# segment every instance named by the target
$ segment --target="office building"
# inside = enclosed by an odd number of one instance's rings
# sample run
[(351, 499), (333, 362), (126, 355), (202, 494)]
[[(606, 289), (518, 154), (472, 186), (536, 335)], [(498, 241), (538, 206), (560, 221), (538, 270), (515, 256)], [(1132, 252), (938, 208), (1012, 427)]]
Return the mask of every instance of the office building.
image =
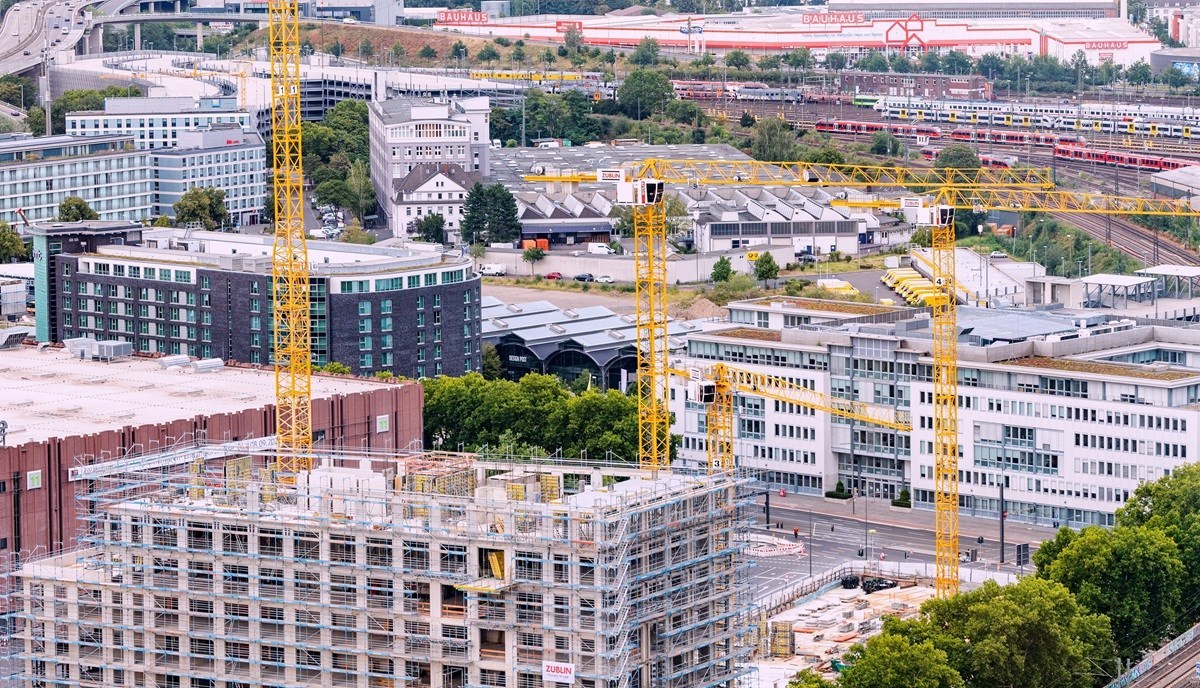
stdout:
[[(1199, 456), (1200, 334), (1185, 328), (1143, 325), (1115, 316), (1085, 312), (996, 310), (960, 307), (958, 349), (961, 513), (996, 517), (1000, 509), (999, 484), (1005, 483), (1008, 518), (1045, 524), (1107, 525), (1140, 483), (1162, 477)], [(774, 486), (818, 495), (838, 483), (865, 494), (893, 498), (909, 488), (915, 508), (933, 509), (933, 446), (930, 318), (927, 311), (776, 296), (730, 304), (731, 329), (689, 335), (688, 364), (700, 366), (715, 361), (781, 377), (830, 397), (897, 407), (911, 416), (912, 432), (898, 432), (747, 394), (738, 395), (735, 451), (742, 465), (762, 470)], [(680, 459), (692, 467), (706, 461), (704, 407), (687, 398), (681, 383), (672, 402), (682, 440)]]
[(237, 98), (195, 98), (188, 96), (105, 98), (104, 110), (75, 112), (66, 115), (66, 134), (81, 136), (123, 135), (132, 137), (133, 146), (138, 150), (174, 147), (179, 145), (180, 133), (190, 129), (210, 128), (216, 125), (233, 124), (250, 131), (253, 127), (249, 112), (237, 109)]
[(235, 124), (217, 124), (208, 129), (180, 131), (175, 147), (154, 150), (152, 155), (155, 172), (155, 215), (175, 216), (173, 205), (190, 189), (198, 187), (218, 188), (225, 191), (225, 206), (232, 226), (256, 224), (260, 221), (266, 199), (266, 152), (262, 137), (253, 132), (247, 132)]
[[(137, 352), (179, 354), (260, 364), (273, 363), (270, 318), (273, 238), (268, 236), (146, 228), (120, 223), (37, 224), (28, 230), (33, 237), (36, 264), (37, 340), (60, 341), (80, 337), (129, 342)], [(469, 372), (480, 368), (480, 283), (469, 258), (416, 248), (388, 248), (310, 241), (313, 364), (320, 365), (336, 360), (359, 374), (386, 372), (412, 378)]]
[[(370, 102), (369, 128), (371, 177), (378, 199), (393, 199), (398, 185), (422, 163), (454, 165), (467, 172), (486, 177), (490, 174), (489, 149), (490, 106), (488, 97), (468, 97), (439, 102), (402, 98)], [(394, 214), (396, 210), (392, 204), (381, 204), (381, 212)], [(408, 224), (388, 216), (388, 226)]]
[(149, 151), (134, 151), (131, 137), (108, 135), (85, 139), (77, 136), (32, 137), (27, 134), (0, 135), (0, 218), (23, 230), (24, 220), (15, 212), (21, 208), (30, 222), (46, 221), (57, 216), (60, 203), (67, 197), (76, 196), (85, 199), (102, 220), (148, 219), (153, 213), (152, 160)]
[(649, 472), (626, 466), (515, 463), (442, 453), (345, 453), (297, 476), (293, 488), (274, 485), (266, 466), (277, 457), (237, 446), (220, 456), (202, 454), (131, 457), (124, 473), (84, 466), (78, 473), (96, 486), (84, 494), (83, 549), (24, 563), (13, 575), (19, 629), (11, 641), (20, 648), (19, 685), (31, 687), (53, 681), (78, 685), (211, 687), (320, 685), (353, 688), (403, 684), (431, 688), (554, 688), (565, 683), (583, 688), (714, 688), (732, 686), (748, 671), (752, 609), (738, 535), (748, 511), (749, 481), (732, 473)]

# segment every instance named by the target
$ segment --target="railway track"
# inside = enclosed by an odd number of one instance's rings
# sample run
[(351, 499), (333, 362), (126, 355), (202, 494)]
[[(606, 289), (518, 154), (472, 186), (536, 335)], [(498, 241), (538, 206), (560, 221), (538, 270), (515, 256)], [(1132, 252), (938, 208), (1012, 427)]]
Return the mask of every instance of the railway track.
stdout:
[(1167, 658), (1147, 672), (1128, 684), (1127, 688), (1195, 688), (1200, 685), (1200, 681), (1197, 677), (1197, 665), (1200, 661), (1200, 640), (1195, 640), (1186, 647)]
[(1200, 256), (1172, 238), (1140, 226), (1120, 217), (1104, 217), (1086, 214), (1068, 213), (1051, 213), (1052, 217), (1078, 228), (1094, 239), (1120, 250), (1147, 265), (1169, 264), (1200, 265)]

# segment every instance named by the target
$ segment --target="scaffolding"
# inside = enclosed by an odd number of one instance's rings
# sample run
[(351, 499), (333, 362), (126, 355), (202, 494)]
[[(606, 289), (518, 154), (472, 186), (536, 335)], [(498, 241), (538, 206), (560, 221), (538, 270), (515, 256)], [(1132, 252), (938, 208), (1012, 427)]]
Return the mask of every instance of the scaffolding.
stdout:
[(741, 538), (754, 483), (743, 472), (652, 473), (624, 464), (485, 461), (474, 455), (425, 452), (394, 454), (314, 452), (313, 469), (297, 474), (294, 486), (274, 487), (277, 458), (271, 451), (197, 444), (197, 451), (129, 458), (124, 471), (80, 474), (76, 484), (81, 516), (78, 550), (26, 562), (11, 572), (14, 666), (20, 685), (159, 688), (247, 688), (251, 686), (352, 688), (561, 688), (543, 680), (544, 663), (570, 664), (581, 688), (732, 688), (745, 673), (755, 637)]

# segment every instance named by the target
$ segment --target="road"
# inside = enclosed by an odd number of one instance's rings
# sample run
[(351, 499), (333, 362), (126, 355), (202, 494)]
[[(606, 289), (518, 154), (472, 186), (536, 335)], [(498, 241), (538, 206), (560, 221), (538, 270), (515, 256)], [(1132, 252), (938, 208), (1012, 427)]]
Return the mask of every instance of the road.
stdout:
[[(71, 50), (83, 35), (82, 1), (76, 0), (74, 9), (67, 9), (68, 0), (25, 0), (14, 5), (5, 15), (0, 35), (0, 74), (15, 74), (30, 68), (42, 61), (43, 54), (61, 50)], [(61, 26), (68, 24), (68, 34), (61, 34)]]

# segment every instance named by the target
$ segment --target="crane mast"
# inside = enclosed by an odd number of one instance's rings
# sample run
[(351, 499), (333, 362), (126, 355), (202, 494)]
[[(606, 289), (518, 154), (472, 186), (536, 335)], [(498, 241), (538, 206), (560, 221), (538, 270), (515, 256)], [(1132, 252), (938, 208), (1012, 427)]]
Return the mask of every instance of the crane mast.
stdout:
[(269, 40), (272, 99), (272, 137), (275, 225), (273, 249), (272, 301), (274, 330), (273, 334), (276, 393), (276, 426), (279, 454), (278, 469), (284, 482), (310, 466), (311, 433), (311, 367), (309, 269), (303, 222), (302, 161), (300, 114), (299, 16), (297, 0), (269, 0)]
[(939, 292), (932, 302), (932, 353), (934, 457), (935, 545), (935, 587), (940, 597), (948, 597), (957, 593), (959, 588), (958, 438), (957, 369), (957, 348), (958, 332), (955, 291), (955, 228), (953, 207), (940, 206), (934, 209), (931, 231), (935, 285)]

